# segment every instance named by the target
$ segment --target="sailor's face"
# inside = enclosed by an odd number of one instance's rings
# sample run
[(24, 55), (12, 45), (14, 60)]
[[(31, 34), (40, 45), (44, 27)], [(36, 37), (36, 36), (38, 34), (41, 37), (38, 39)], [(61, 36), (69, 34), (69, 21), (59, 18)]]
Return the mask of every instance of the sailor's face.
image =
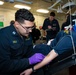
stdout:
[(32, 30), (34, 27), (34, 22), (33, 22), (26, 20), (25, 19), (24, 23), (19, 23), (18, 21), (17, 29), (20, 34), (24, 36), (29, 36), (29, 33), (33, 31)]

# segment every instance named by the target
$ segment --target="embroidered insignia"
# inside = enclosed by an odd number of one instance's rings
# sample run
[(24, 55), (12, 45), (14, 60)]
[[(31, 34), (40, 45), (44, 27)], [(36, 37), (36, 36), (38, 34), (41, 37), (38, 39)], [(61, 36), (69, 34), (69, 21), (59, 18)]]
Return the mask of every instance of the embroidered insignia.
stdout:
[(15, 36), (16, 32), (15, 31), (12, 32)]
[(17, 43), (16, 39), (15, 41), (14, 39), (13, 43)]
[(30, 40), (30, 38), (25, 39), (28, 40)]

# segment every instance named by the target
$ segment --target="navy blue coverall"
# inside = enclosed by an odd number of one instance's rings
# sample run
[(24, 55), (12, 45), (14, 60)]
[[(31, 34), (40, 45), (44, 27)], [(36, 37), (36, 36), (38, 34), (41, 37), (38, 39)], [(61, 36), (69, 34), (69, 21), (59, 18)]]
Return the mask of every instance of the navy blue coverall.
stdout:
[(27, 38), (23, 37), (22, 39), (20, 36), (17, 32), (13, 25), (11, 25), (9, 26), (4, 28), (0, 30), (0, 75), (20, 75), (20, 74), (23, 70), (27, 69), (28, 65), (29, 67), (29, 62), (28, 58), (32, 55), (32, 51), (33, 47), (32, 42), (32, 38), (31, 37)]
[[(71, 50), (69, 49), (73, 49), (72, 40), (71, 41), (70, 33), (66, 34), (64, 31), (60, 31), (57, 35), (55, 39), (53, 40), (49, 46), (45, 44), (40, 44), (35, 46), (34, 51), (34, 52), (38, 52), (43, 54), (46, 55), (53, 49), (54, 49), (56, 53), (61, 54), (66, 51)], [(72, 31), (72, 34), (74, 42), (75, 48), (76, 46), (76, 32), (74, 31)]]
[[(49, 40), (55, 38), (57, 33), (58, 33), (60, 29), (58, 21), (55, 19), (52, 21), (49, 20), (49, 18), (46, 18), (44, 21), (42, 29), (45, 30), (46, 30), (47, 34), (46, 37), (47, 43), (48, 41)], [(49, 25), (50, 26), (53, 28), (56, 28), (56, 30), (52, 30), (52, 29), (47, 30)]]

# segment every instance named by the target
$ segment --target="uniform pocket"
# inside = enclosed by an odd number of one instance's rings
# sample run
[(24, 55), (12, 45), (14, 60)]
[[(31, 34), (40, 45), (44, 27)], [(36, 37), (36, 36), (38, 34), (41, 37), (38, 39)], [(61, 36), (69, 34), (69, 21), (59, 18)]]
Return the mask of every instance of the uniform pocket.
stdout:
[(13, 58), (16, 59), (14, 58), (19, 58), (20, 54), (21, 56), (23, 52), (23, 45), (21, 43), (17, 43), (15, 44), (11, 44), (10, 47), (12, 48), (10, 48), (12, 60)]
[(19, 43), (15, 44), (11, 44), (11, 48), (14, 49), (19, 49), (21, 46), (21, 44), (17, 44)]

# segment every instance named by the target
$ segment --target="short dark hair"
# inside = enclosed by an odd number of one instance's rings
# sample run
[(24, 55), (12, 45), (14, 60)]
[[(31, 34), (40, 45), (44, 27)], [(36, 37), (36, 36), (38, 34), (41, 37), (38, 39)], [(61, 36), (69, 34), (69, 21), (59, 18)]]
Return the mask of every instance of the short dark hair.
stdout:
[(51, 12), (50, 15), (51, 16), (55, 16), (55, 12)]
[(29, 10), (25, 9), (21, 9), (17, 10), (17, 12), (15, 14), (15, 21), (17, 21), (21, 23), (24, 23), (24, 20), (27, 20), (33, 22), (35, 19), (33, 15)]

